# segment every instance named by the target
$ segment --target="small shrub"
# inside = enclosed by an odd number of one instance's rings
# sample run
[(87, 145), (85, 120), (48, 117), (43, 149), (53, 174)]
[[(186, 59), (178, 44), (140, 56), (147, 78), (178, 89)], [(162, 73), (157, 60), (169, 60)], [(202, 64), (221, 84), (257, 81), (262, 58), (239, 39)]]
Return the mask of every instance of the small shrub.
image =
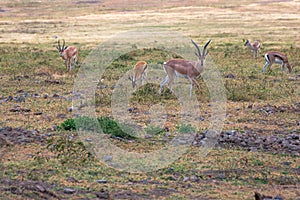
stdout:
[[(121, 124), (108, 117), (104, 116), (106, 117), (102, 117), (98, 118), (98, 121), (103, 133), (112, 135), (113, 136), (123, 138), (130, 139), (134, 138), (134, 129), (129, 126), (130, 125), (125, 124)], [(121, 129), (122, 126), (123, 130)], [(124, 131), (125, 128), (126, 131)], [(128, 133), (130, 132), (131, 134)]]
[(164, 133), (164, 131), (161, 127), (155, 126), (149, 126), (144, 129), (147, 134), (154, 135), (159, 135), (163, 133)]
[(157, 103), (161, 101), (161, 97), (159, 93), (158, 95), (158, 90), (156, 85), (152, 84), (147, 84), (139, 88), (138, 89), (135, 93), (133, 93), (132, 101), (136, 101), (140, 103), (149, 103), (149, 102), (153, 103)]
[(96, 120), (88, 117), (77, 117), (79, 118), (69, 119), (65, 120), (58, 128), (60, 130), (64, 130), (68, 131), (81, 129), (88, 130), (99, 130), (98, 124)]
[(178, 128), (178, 132), (181, 133), (194, 133), (196, 132), (196, 128), (194, 127), (190, 124), (182, 124), (178, 127), (176, 128)]
[(123, 61), (129, 61), (134, 60), (133, 56), (128, 53), (126, 54), (124, 54), (119, 57), (118, 60)]
[(85, 148), (84, 144), (80, 141), (78, 141), (66, 134), (63, 134), (58, 137), (54, 137), (52, 138), (47, 141), (47, 149), (48, 149), (55, 154), (57, 159), (63, 164), (67, 164), (70, 163), (73, 165), (82, 165), (88, 163), (88, 162), (93, 160), (93, 155)]
[[(97, 131), (112, 135), (112, 136), (129, 139), (135, 138), (134, 137), (132, 133), (134, 133), (134, 129), (128, 125), (119, 123), (116, 121), (110, 118), (105, 116), (106, 117), (101, 117), (96, 119), (87, 117), (80, 117), (72, 119), (68, 119), (62, 123), (59, 127), (59, 130), (65, 130), (69, 131), (73, 130), (77, 130), (81, 129), (82, 130)], [(122, 126), (123, 130), (120, 128)]]
[(76, 130), (76, 127), (74, 119), (69, 119), (65, 120), (59, 127), (58, 125), (58, 130), (68, 130), (66, 131)]

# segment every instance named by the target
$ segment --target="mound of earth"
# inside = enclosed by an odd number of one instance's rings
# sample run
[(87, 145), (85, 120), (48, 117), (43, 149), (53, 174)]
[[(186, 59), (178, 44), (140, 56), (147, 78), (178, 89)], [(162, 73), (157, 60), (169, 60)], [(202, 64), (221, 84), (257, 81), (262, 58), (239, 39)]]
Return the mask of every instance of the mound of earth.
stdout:
[(46, 137), (45, 135), (37, 133), (39, 132), (35, 130), (31, 131), (32, 130), (27, 130), (21, 127), (17, 128), (7, 127), (2, 127), (4, 128), (0, 128), (0, 147), (5, 146), (3, 145), (18, 144), (26, 144), (34, 142), (39, 142), (41, 143), (45, 141)]
[[(286, 133), (286, 131), (283, 132), (277, 131), (276, 134), (270, 135), (263, 135), (259, 134), (254, 130), (246, 130), (242, 132), (235, 130), (231, 130), (229, 131), (223, 131), (218, 138), (218, 146), (226, 148), (236, 147), (241, 147), (250, 151), (256, 151), (260, 150), (274, 153), (289, 154), (293, 155), (298, 156), (300, 155), (300, 131), (296, 130)], [(194, 146), (199, 146), (206, 141), (206, 133), (198, 134), (195, 139), (193, 143)]]

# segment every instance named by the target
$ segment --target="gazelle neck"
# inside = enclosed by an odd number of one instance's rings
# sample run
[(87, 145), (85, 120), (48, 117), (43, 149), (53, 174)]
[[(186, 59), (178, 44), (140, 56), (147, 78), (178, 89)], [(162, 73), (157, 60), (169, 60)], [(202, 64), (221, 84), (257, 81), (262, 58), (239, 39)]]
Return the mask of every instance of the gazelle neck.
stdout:
[(249, 42), (245, 45), (247, 46), (252, 50), (254, 50), (254, 48)]
[(200, 74), (204, 69), (205, 63), (205, 59), (202, 60), (198, 58), (197, 63), (196, 61), (194, 65), (197, 70), (197, 72), (198, 70)]

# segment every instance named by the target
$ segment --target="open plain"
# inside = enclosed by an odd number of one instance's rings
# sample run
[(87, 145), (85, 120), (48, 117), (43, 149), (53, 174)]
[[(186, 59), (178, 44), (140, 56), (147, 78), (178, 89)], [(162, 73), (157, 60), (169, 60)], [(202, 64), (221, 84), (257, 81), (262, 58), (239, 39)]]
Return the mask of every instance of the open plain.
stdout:
[[(268, 0), (260, 1), (214, 0), (210, 1), (184, 0), (153, 1), (139, 0), (1, 0), (0, 5), (0, 199), (187, 199), (254, 199), (254, 192), (274, 197), (293, 200), (300, 199), (300, 36), (300, 0)], [(166, 167), (143, 173), (133, 173), (119, 170), (94, 157), (78, 138), (73, 119), (79, 116), (74, 113), (73, 102), (82, 96), (74, 91), (74, 85), (86, 59), (98, 46), (127, 31), (148, 29), (155, 30), (167, 30), (195, 40), (200, 46), (210, 39), (212, 43), (208, 46), (209, 63), (213, 62), (220, 74), (226, 96), (226, 106), (224, 124), (215, 145), (206, 156), (199, 156), (199, 149), (210, 125), (213, 108), (207, 83), (201, 76), (197, 79), (202, 90), (193, 89), (197, 103), (197, 116), (187, 125), (181, 120), (191, 115), (181, 112), (181, 105), (173, 94), (165, 87), (162, 94), (158, 94), (159, 84), (165, 75), (161, 65), (170, 58), (182, 56), (162, 49), (131, 46), (134, 50), (115, 59), (98, 78), (94, 102), (96, 117), (107, 129), (103, 137), (116, 146), (129, 152), (151, 152), (164, 147), (175, 136), (189, 132), (196, 133), (196, 137), (186, 152)], [(140, 60), (145, 60), (153, 70), (162, 70), (160, 76), (139, 88), (131, 94), (126, 112), (132, 122), (146, 131), (145, 138), (131, 137), (116, 129), (118, 119), (114, 119), (112, 94), (120, 87), (118, 80)], [(79, 62), (71, 73), (66, 71), (65, 63), (59, 56), (56, 47), (58, 39), (65, 39), (67, 45), (77, 46), (79, 53)], [(290, 73), (284, 73), (278, 64), (274, 64), (268, 74), (261, 73), (265, 62), (263, 55), (269, 51), (280, 51), (286, 54), (294, 70)], [(246, 39), (260, 41), (262, 45), (260, 55), (257, 59), (252, 59), (250, 49), (243, 45)], [(163, 107), (167, 111), (160, 116), (165, 123), (161, 126), (156, 126), (154, 112)], [(174, 85), (184, 85), (189, 88), (189, 82), (183, 79), (176, 79)], [(111, 156), (107, 155), (103, 159), (110, 162)], [(184, 93), (189, 99), (189, 89)]]

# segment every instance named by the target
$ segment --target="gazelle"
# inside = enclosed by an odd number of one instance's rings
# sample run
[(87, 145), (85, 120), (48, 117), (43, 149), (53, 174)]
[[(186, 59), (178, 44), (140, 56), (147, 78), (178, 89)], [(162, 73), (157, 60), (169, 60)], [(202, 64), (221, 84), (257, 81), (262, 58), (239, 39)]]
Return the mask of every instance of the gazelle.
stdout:
[(162, 90), (165, 84), (168, 83), (169, 89), (173, 92), (172, 88), (172, 84), (174, 80), (175, 76), (180, 77), (188, 78), (189, 79), (191, 84), (190, 87), (190, 96), (192, 96), (192, 88), (194, 83), (200, 91), (200, 87), (196, 79), (203, 71), (204, 70), (205, 60), (208, 53), (206, 49), (209, 44), (210, 44), (211, 40), (210, 40), (204, 45), (202, 53), (202, 55), (199, 47), (192, 39), (191, 41), (194, 45), (198, 51), (194, 53), (197, 57), (197, 61), (192, 61), (181, 59), (172, 59), (164, 63), (163, 67), (167, 75), (160, 85), (159, 94)]
[(63, 40), (63, 44), (61, 47), (60, 42), (60, 40), (58, 40), (58, 46), (56, 46), (56, 47), (59, 52), (60, 58), (61, 56), (64, 61), (65, 59), (67, 70), (70, 71), (72, 70), (72, 63), (76, 63), (78, 60), (78, 51), (76, 47), (72, 46), (65, 46), (65, 40)]
[(264, 57), (265, 57), (266, 62), (263, 68), (263, 72), (265, 73), (267, 68), (268, 68), (268, 72), (269, 71), (272, 65), (272, 64), (277, 63), (281, 65), (283, 71), (285, 71), (285, 67), (287, 67), (290, 73), (291, 71), (292, 73), (292, 66), (289, 64), (288, 59), (286, 55), (280, 52), (276, 51), (269, 51), (271, 52), (267, 52)]
[(254, 41), (253, 44), (250, 43), (248, 39), (247, 39), (245, 43), (244, 42), (244, 46), (248, 46), (250, 49), (251, 50), (253, 59), (259, 57), (260, 49), (260, 42), (258, 41)]
[(132, 82), (132, 87), (134, 88), (137, 84), (137, 80), (141, 80), (142, 82), (142, 86), (144, 83), (144, 81), (147, 76), (147, 69), (148, 67), (147, 62), (143, 61), (139, 61), (135, 64), (134, 69), (134, 76), (130, 76), (129, 78)]

